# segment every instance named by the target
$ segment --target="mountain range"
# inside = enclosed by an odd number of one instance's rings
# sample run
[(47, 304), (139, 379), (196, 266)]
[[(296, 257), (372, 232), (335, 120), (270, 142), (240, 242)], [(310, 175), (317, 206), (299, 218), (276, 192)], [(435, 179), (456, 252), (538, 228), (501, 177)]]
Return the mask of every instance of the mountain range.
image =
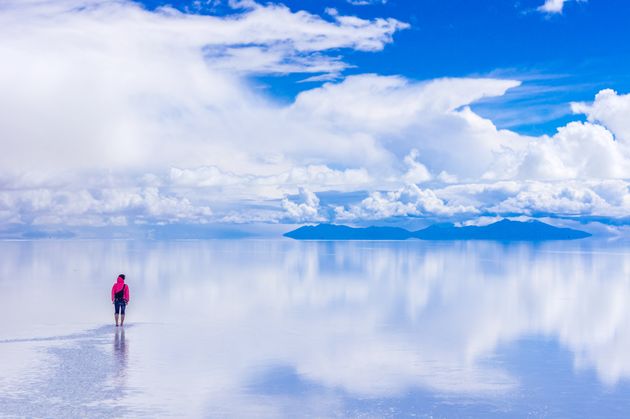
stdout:
[(396, 227), (377, 227), (355, 228), (343, 225), (327, 224), (321, 224), (314, 226), (304, 226), (284, 234), (284, 236), (298, 240), (404, 240), (412, 238), (424, 240), (483, 240), (516, 241), (567, 240), (581, 239), (592, 235), (583, 231), (567, 228), (560, 228), (535, 220), (523, 222), (504, 219), (486, 226), (463, 226), (459, 227), (452, 224), (436, 224), (417, 231), (411, 231)]

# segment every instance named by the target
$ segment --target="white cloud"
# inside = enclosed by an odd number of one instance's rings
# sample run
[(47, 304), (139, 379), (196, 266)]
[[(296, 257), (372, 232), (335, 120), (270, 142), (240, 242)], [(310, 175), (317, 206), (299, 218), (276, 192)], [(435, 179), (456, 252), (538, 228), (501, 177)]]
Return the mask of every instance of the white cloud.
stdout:
[(201, 167), (193, 169), (187, 169), (171, 168), (169, 176), (171, 181), (174, 185), (188, 187), (201, 187), (224, 186), (239, 184), (244, 181), (243, 177), (230, 173), (225, 173), (215, 166), (210, 166), (208, 167)]
[(0, 191), (0, 212), (11, 214), (12, 222), (18, 222), (34, 224), (62, 224), (71, 226), (84, 225), (97, 226), (126, 224), (131, 217), (135, 223), (148, 222), (154, 223), (175, 222), (189, 222), (206, 223), (212, 215), (212, 211), (208, 206), (193, 204), (189, 199), (162, 192), (156, 188), (146, 188), (112, 189), (102, 189), (95, 192), (86, 189), (72, 190), (37, 189), (10, 191)]
[(409, 183), (413, 183), (415, 184), (424, 182), (430, 180), (432, 177), (427, 168), (423, 164), (418, 162), (419, 153), (417, 149), (412, 149), (411, 151), (404, 159), (405, 164), (407, 165), (409, 169), (404, 175), (403, 180)]
[(378, 4), (386, 4), (388, 0), (345, 0), (350, 4), (356, 6), (364, 6)]
[[(593, 217), (606, 219), (625, 218), (630, 211), (630, 182), (625, 180), (504, 181), (480, 183), (466, 183), (420, 187), (414, 184), (408, 184), (392, 191), (373, 191), (365, 198), (347, 201), (343, 194), (337, 200), (333, 198), (322, 204), (315, 192), (305, 186), (290, 187), (282, 183), (248, 186), (236, 185), (200, 187), (173, 187), (164, 180), (160, 187), (135, 187), (112, 189), (37, 189), (0, 191), (0, 216), (3, 223), (20, 223), (44, 225), (94, 226), (155, 223), (270, 222), (359, 221), (406, 217), (421, 217), (467, 221), (476, 216), (499, 217), (511, 217), (517, 214), (534, 217), (551, 215), (570, 218)], [(320, 186), (318, 190), (327, 191), (330, 187)], [(298, 199), (286, 197), (298, 193)], [(261, 179), (251, 178), (252, 183)], [(357, 190), (349, 187), (348, 192)]]
[[(565, 6), (570, 0), (545, 0), (544, 4), (538, 7), (537, 10), (542, 13), (551, 14), (561, 14), (563, 11)], [(578, 2), (585, 2), (589, 0), (572, 0)]]
[(553, 182), (545, 181), (505, 181), (490, 183), (459, 184), (429, 189), (422, 189), (415, 185), (408, 185), (396, 191), (384, 193), (375, 192), (357, 204), (335, 207), (337, 218), (341, 220), (384, 219), (392, 217), (421, 216), (432, 218), (451, 218), (469, 220), (471, 216), (503, 217), (518, 214), (533, 216), (555, 215), (569, 217), (598, 217), (621, 218), (630, 213), (630, 182), (621, 180), (583, 181), (570, 180)]
[(514, 149), (506, 148), (498, 154), (489, 171), (484, 174), (484, 178), (553, 179), (563, 179), (626, 178), (630, 176), (630, 149), (614, 139), (613, 134), (603, 126), (590, 123), (572, 122), (564, 127), (559, 128), (557, 133), (552, 137), (545, 136), (531, 140), (525, 149)]
[(596, 214), (602, 212), (607, 212), (611, 209), (609, 204), (592, 189), (580, 184), (557, 184), (536, 182), (523, 185), (518, 193), (490, 208), (490, 211), (498, 213), (522, 213), (529, 214), (542, 213), (562, 215), (581, 215)]
[(478, 212), (473, 206), (455, 205), (450, 205), (438, 196), (433, 189), (422, 189), (414, 184), (409, 184), (398, 190), (386, 193), (374, 192), (367, 198), (362, 201), (357, 205), (352, 205), (346, 209), (342, 207), (335, 208), (337, 218), (343, 220), (368, 219), (372, 220), (394, 217), (421, 216), (452, 216), (458, 214), (474, 214)]
[(630, 179), (630, 100), (630, 95), (620, 95), (609, 89), (597, 93), (594, 103), (572, 103), (573, 112), (586, 114), (589, 122), (570, 122), (566, 126), (558, 128), (558, 132), (552, 137), (544, 136), (537, 138), (530, 138), (525, 147), (505, 147), (499, 152), (483, 177), (487, 179), (513, 178), (522, 179)]
[(318, 197), (312, 192), (305, 188), (300, 188), (299, 194), (302, 202), (296, 203), (285, 197), (282, 201), (282, 206), (291, 220), (298, 222), (320, 221), (324, 219), (318, 214), (320, 201)]
[(567, 0), (545, 0), (545, 3), (538, 8), (539, 11), (546, 13), (562, 13), (564, 6), (564, 5)]
[(501, 95), (509, 88), (518, 86), (518, 82), (486, 79), (435, 80), (427, 83), (413, 83), (399, 77), (384, 77), (373, 75), (348, 77), (342, 82), (303, 92), (297, 98), (293, 108), (297, 113), (314, 115), (331, 130), (355, 134), (363, 133), (377, 139), (379, 144), (387, 144), (387, 151), (408, 164), (410, 159), (402, 156), (412, 147), (418, 150), (423, 161), (416, 161), (430, 172), (443, 174), (442, 179), (469, 181), (481, 178), (490, 179), (561, 179), (626, 178), (630, 172), (630, 151), (623, 142), (616, 141), (609, 128), (623, 133), (626, 98), (604, 92), (599, 95), (592, 108), (588, 108), (590, 119), (604, 124), (574, 122), (560, 128), (554, 137), (527, 137), (505, 130), (498, 130), (491, 121), (480, 117), (466, 106), (484, 97)]
[(503, 95), (508, 89), (520, 85), (519, 81), (491, 79), (438, 79), (423, 83), (414, 82), (399, 76), (381, 76), (374, 74), (365, 74), (348, 77), (340, 83), (326, 83), (322, 87), (303, 92), (298, 95), (292, 108), (296, 112), (310, 113), (341, 128), (354, 130), (362, 128), (378, 133), (393, 133), (416, 123), (418, 118), (433, 117), (454, 111), (483, 98)]
[(615, 135), (616, 139), (626, 147), (630, 147), (630, 94), (620, 95), (612, 89), (606, 89), (601, 91), (596, 95), (595, 100), (592, 104), (582, 103), (573, 103), (572, 108), (575, 113), (579, 113), (586, 114), (589, 121), (601, 124), (605, 126)]
[[(365, 169), (355, 169), (335, 170), (324, 165), (293, 166), (289, 170), (274, 174), (267, 175), (239, 174), (223, 171), (215, 166), (192, 168), (187, 169), (171, 168), (168, 179), (158, 181), (162, 184), (172, 187), (180, 187), (201, 190), (212, 188), (228, 194), (228, 198), (234, 199), (236, 197), (261, 200), (279, 198), (283, 197), (288, 194), (297, 193), (302, 186), (308, 186), (309, 190), (316, 191), (334, 190), (343, 191), (351, 191), (371, 184), (372, 180)], [(154, 176), (159, 180), (159, 176)]]
[(542, 213), (572, 216), (588, 216), (621, 217), (630, 209), (630, 182), (621, 180), (579, 181), (573, 180), (552, 182), (546, 181), (512, 181), (483, 184), (458, 185), (448, 186), (435, 192), (441, 197), (451, 203), (475, 205), (481, 212), (493, 214), (506, 215), (512, 214), (538, 215)]
[[(498, 96), (520, 85), (520, 81), (483, 78), (441, 79), (419, 82), (396, 76), (362, 74), (341, 78), (340, 73), (346, 65), (339, 48), (376, 52), (392, 41), (392, 35), (406, 25), (391, 19), (364, 19), (332, 13), (325, 18), (273, 4), (239, 3), (235, 14), (222, 17), (186, 14), (166, 7), (153, 12), (127, 1), (88, 0), (38, 1), (4, 1), (0, 8), (0, 51), (5, 65), (0, 66), (0, 168), (0, 189), (12, 203), (1, 203), (1, 222), (65, 221), (64, 211), (97, 222), (203, 221), (247, 217), (249, 204), (266, 206), (264, 220), (277, 221), (292, 211), (294, 219), (307, 219), (314, 205), (282, 207), (282, 199), (304, 188), (314, 194), (326, 191), (357, 192), (369, 197), (364, 204), (339, 202), (330, 205), (353, 217), (448, 215), (523, 205), (523, 211), (531, 212), (526, 193), (519, 198), (507, 192), (501, 201), (482, 193), (470, 203), (454, 193), (481, 185), (507, 185), (501, 180), (512, 180), (513, 191), (530, 191), (531, 181), (603, 181), (630, 178), (630, 129), (628, 119), (630, 96), (604, 89), (591, 104), (573, 104), (574, 111), (587, 114), (588, 122), (569, 123), (552, 136), (530, 137), (497, 127), (471, 110), (470, 105), (484, 98)], [(324, 77), (340, 77), (339, 81), (301, 92), (291, 104), (282, 104), (268, 97), (245, 76), (253, 73), (322, 72)], [(119, 191), (138, 204), (117, 206), (106, 214), (95, 203), (112, 191)], [(585, 214), (619, 214), (620, 203), (602, 205), (582, 207)], [(252, 210), (252, 219), (262, 219)]]
[[(346, 67), (337, 56), (339, 47), (373, 52), (382, 49), (394, 32), (406, 26), (392, 19), (366, 20), (337, 16), (333, 22), (305, 12), (293, 12), (281, 5), (257, 5), (231, 16), (219, 17), (184, 14), (171, 9), (148, 11), (129, 1), (75, 1), (60, 2), (4, 2), (0, 20), (0, 51), (6, 64), (0, 68), (0, 85), (4, 99), (0, 101), (0, 125), (3, 140), (11, 144), (0, 157), (1, 167), (8, 172), (73, 170), (103, 168), (112, 170), (145, 167), (223, 165), (228, 169), (259, 168), (265, 151), (279, 148), (289, 153), (293, 139), (310, 131), (302, 127), (301, 121), (286, 120), (277, 105), (255, 91), (239, 73), (264, 72), (270, 73), (338, 71)], [(324, 150), (340, 138), (331, 133), (311, 132), (320, 142), (310, 141), (313, 147)]]
[(361, 138), (370, 138), (378, 145), (387, 149), (380, 152), (380, 160), (372, 159), (365, 164), (397, 164), (392, 158), (401, 160), (410, 149), (418, 149), (428, 170), (437, 173), (444, 171), (461, 178), (480, 176), (504, 144), (517, 146), (525, 140), (512, 132), (498, 130), (491, 122), (476, 115), (465, 106), (483, 98), (503, 95), (507, 89), (520, 85), (518, 81), (489, 79), (440, 79), (422, 83), (413, 82), (401, 77), (368, 74), (348, 77), (340, 83), (328, 83), (319, 88), (300, 93), (291, 108), (292, 116), (304, 118), (316, 118), (319, 125), (330, 131)]

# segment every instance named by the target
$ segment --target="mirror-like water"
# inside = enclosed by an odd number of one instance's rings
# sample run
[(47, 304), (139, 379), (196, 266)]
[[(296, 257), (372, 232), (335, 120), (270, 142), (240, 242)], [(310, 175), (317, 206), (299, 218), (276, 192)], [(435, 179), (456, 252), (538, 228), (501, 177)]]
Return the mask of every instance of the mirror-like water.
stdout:
[[(623, 417), (630, 407), (630, 245), (588, 241), (543, 244), (472, 242), (312, 242), (242, 240), (150, 242), (118, 241), (45, 241), (0, 243), (0, 290), (4, 315), (0, 325), (0, 412), (5, 416), (52, 417), (130, 417), (235, 417), (358, 416), (505, 417)], [(124, 330), (114, 328), (109, 291), (119, 272), (126, 272), (132, 297)]]

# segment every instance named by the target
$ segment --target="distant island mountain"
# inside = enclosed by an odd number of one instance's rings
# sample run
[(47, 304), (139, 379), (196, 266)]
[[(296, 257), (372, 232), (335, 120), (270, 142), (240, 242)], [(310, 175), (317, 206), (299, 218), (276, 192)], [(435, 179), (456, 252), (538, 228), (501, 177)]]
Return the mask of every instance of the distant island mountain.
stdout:
[(468, 226), (458, 227), (452, 224), (437, 224), (418, 231), (409, 231), (403, 228), (389, 227), (378, 227), (356, 228), (341, 225), (327, 224), (321, 224), (314, 226), (304, 226), (284, 234), (284, 236), (298, 240), (405, 240), (411, 238), (415, 238), (423, 240), (483, 240), (516, 241), (567, 240), (581, 239), (592, 235), (583, 231), (567, 228), (560, 228), (538, 221), (521, 222), (504, 219), (495, 223), (483, 226)]
[(304, 226), (283, 235), (287, 237), (299, 240), (404, 240), (413, 237), (413, 233), (405, 229), (393, 227), (378, 227), (354, 228), (342, 225), (326, 224), (320, 224), (316, 226)]

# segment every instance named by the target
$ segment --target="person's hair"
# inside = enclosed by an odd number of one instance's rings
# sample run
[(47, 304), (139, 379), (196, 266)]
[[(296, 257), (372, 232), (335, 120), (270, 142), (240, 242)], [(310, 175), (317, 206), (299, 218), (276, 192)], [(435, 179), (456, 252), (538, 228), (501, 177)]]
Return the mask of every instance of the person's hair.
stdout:
[(120, 274), (119, 277), (121, 277), (124, 281), (125, 277), (125, 274)]

